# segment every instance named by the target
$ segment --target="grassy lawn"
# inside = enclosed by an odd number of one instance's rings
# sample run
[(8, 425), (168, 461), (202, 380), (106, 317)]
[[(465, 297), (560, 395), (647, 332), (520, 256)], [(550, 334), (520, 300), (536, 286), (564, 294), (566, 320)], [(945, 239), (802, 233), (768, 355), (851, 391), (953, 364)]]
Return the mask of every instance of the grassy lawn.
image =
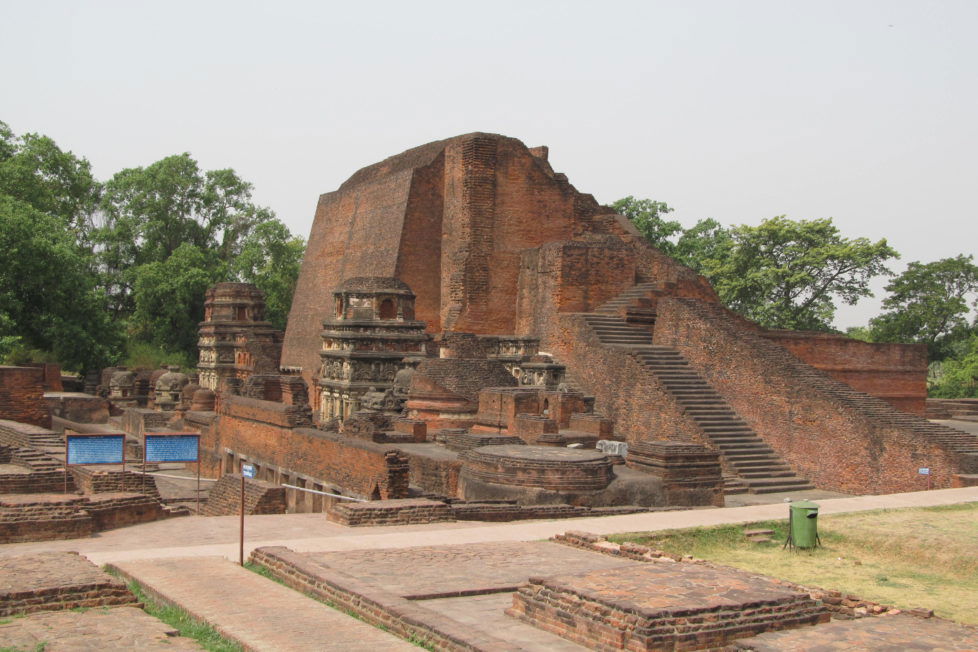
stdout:
[[(815, 587), (837, 590), (870, 600), (903, 608), (922, 607), (933, 609), (937, 615), (965, 623), (978, 624), (978, 612), (974, 607), (978, 602), (978, 502), (952, 506), (877, 511), (819, 517), (819, 532), (823, 546), (812, 551), (781, 550), (787, 535), (787, 520), (691, 529), (613, 535), (610, 539), (617, 542), (631, 541), (676, 554), (685, 554)], [(751, 543), (743, 535), (744, 529), (773, 529), (775, 534), (771, 543)]]

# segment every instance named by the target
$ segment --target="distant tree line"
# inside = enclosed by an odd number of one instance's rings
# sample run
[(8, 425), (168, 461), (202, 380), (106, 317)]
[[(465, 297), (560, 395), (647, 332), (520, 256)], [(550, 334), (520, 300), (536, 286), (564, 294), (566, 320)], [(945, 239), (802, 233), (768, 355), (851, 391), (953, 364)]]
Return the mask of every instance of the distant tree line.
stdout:
[(292, 235), (270, 209), (252, 203), (252, 186), (230, 169), (203, 171), (189, 153), (175, 154), (147, 166), (121, 170), (105, 183), (94, 179), (89, 161), (61, 148), (50, 138), (36, 134), (15, 135), (6, 123), (0, 122), (0, 243), (4, 264), (0, 266), (0, 358), (10, 362), (53, 359), (76, 371), (95, 369), (127, 360), (133, 364), (155, 364), (166, 361), (195, 365), (197, 327), (203, 316), (204, 292), (208, 286), (221, 281), (253, 282), (267, 294), (268, 317), (277, 327), (284, 327), (304, 248), (304, 241)]
[(629, 196), (615, 202), (612, 208), (629, 219), (653, 246), (699, 272), (711, 282), (723, 302), (730, 308), (768, 328), (831, 331), (838, 301), (851, 305), (872, 294), (868, 285), (874, 277), (889, 276), (882, 312), (863, 327), (849, 328), (848, 335), (868, 342), (926, 343), (931, 361), (930, 394), (939, 397), (978, 397), (978, 318), (973, 310), (978, 306), (978, 268), (969, 254), (928, 262), (911, 262), (903, 273), (895, 276), (885, 265), (900, 256), (884, 239), (845, 238), (830, 218), (794, 221), (782, 215), (763, 220), (760, 224), (725, 227), (713, 219), (703, 219), (688, 229), (667, 217), (673, 209), (663, 202)]

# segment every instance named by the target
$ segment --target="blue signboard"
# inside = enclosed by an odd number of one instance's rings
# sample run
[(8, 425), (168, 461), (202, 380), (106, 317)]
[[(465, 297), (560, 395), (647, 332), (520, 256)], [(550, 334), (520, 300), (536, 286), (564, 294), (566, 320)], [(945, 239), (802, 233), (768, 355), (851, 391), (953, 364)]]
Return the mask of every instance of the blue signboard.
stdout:
[(243, 477), (248, 478), (254, 478), (256, 474), (256, 470), (254, 465), (250, 464), (243, 464), (242, 467), (242, 473)]
[(72, 465), (95, 464), (121, 464), (124, 460), (124, 450), (125, 434), (106, 434), (104, 435), (66, 435), (67, 451), (67, 464)]
[(158, 434), (154, 435), (146, 434), (145, 439), (145, 462), (198, 462), (198, 451), (199, 435), (193, 434)]

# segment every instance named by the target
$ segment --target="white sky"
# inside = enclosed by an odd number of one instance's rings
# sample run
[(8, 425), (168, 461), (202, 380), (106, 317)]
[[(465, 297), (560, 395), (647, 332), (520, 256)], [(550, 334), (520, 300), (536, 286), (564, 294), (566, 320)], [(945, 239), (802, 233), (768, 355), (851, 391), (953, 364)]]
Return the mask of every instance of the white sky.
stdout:
[[(255, 200), (274, 209), (293, 231), (307, 237), (318, 195), (334, 189), (357, 169), (419, 144), (477, 130), (521, 138), (528, 146), (550, 145), (552, 165), (604, 204), (629, 194), (667, 201), (686, 225), (708, 216), (727, 224), (751, 223), (782, 213), (794, 219), (832, 217), (846, 236), (886, 237), (908, 263), (977, 252), (978, 230), (975, 202), (978, 138), (978, 1), (776, 1), (514, 2), (179, 2), (61, 2), (0, 0), (0, 116), (16, 133), (41, 132), (91, 162), (99, 178), (188, 150), (206, 169), (231, 167), (255, 185)], [(863, 323), (877, 312), (878, 299), (838, 311), (839, 327)]]

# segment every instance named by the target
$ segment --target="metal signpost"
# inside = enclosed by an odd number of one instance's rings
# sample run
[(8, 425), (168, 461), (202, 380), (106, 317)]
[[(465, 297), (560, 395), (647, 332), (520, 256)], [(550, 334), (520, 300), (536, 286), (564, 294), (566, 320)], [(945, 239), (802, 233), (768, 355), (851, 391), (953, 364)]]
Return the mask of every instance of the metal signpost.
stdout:
[(125, 434), (121, 433), (77, 433), (70, 431), (65, 431), (65, 460), (64, 491), (67, 495), (69, 466), (84, 465), (121, 464), (123, 475), (123, 490), (125, 490)]
[(244, 526), (245, 504), (245, 478), (255, 478), (255, 466), (251, 464), (243, 464), (241, 470), (241, 492), (240, 515), (239, 562), (243, 567), (244, 552)]
[(199, 456), (200, 442), (200, 435), (196, 433), (156, 433), (154, 434), (146, 434), (144, 438), (143, 467), (142, 471), (145, 479), (147, 462), (155, 463), (162, 462), (179, 462), (183, 463), (196, 462), (197, 466), (196, 503), (196, 513), (200, 515), (200, 460)]
[(927, 467), (922, 467), (918, 468), (918, 475), (925, 475), (927, 478), (927, 490), (931, 490), (931, 469)]

